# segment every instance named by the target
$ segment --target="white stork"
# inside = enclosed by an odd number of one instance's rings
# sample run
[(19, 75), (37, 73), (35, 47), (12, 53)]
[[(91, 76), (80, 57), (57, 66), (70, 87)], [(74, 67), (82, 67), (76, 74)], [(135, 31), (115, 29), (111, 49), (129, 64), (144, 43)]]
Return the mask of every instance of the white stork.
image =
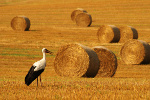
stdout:
[[(37, 77), (37, 87), (38, 85), (38, 77), (40, 74), (40, 83), (41, 81), (41, 74), (44, 70), (46, 65), (46, 53), (48, 53), (52, 54), (53, 53), (45, 48), (42, 49), (43, 56), (44, 57), (40, 60), (34, 63), (28, 72), (28, 73), (25, 78), (25, 83), (28, 87)], [(42, 87), (42, 82), (41, 85)]]

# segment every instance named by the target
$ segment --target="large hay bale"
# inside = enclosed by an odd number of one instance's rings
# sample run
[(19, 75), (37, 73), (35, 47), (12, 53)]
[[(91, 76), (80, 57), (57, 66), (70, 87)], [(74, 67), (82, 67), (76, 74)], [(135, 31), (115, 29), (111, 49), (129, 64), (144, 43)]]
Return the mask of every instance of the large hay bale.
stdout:
[(93, 50), (97, 53), (100, 63), (99, 70), (96, 76), (97, 77), (112, 77), (115, 73), (117, 69), (117, 59), (115, 55), (112, 51), (107, 48), (106, 48), (103, 46), (95, 46), (97, 47), (93, 47)]
[(79, 26), (86, 27), (90, 26), (92, 23), (92, 18), (90, 14), (86, 13), (81, 13), (77, 15), (75, 20), (77, 25)]
[(122, 61), (127, 64), (145, 64), (150, 63), (150, 45), (144, 41), (140, 40), (138, 40), (132, 39), (134, 40), (130, 40), (126, 42), (125, 43), (122, 47), (120, 53)]
[(74, 21), (75, 23), (76, 16), (81, 13), (87, 13), (87, 11), (81, 8), (78, 8), (71, 13), (71, 17), (72, 21)]
[(28, 18), (24, 16), (17, 16), (13, 18), (11, 22), (11, 26), (14, 30), (21, 31), (28, 31), (30, 27), (30, 22), (29, 18)]
[(127, 40), (134, 39), (138, 39), (138, 33), (136, 29), (130, 26), (122, 26), (118, 29), (120, 29), (120, 38), (119, 42), (122, 43), (126, 42)]
[(80, 44), (70, 44), (63, 46), (59, 49), (55, 58), (54, 64), (54, 68), (57, 74), (61, 76), (70, 77), (93, 77), (97, 74), (99, 67), (99, 60), (96, 53), (91, 49), (88, 47), (84, 46)]
[(118, 42), (120, 38), (120, 32), (118, 28), (116, 26), (112, 25), (104, 25), (100, 26), (97, 33), (98, 39), (100, 43), (107, 43)]

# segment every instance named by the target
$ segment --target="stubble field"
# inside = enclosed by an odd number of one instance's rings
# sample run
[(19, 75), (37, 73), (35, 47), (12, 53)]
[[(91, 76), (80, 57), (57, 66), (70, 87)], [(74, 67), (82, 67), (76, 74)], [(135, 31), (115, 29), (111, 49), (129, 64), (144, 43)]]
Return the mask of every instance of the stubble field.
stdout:
[[(129, 100), (127, 99), (136, 100), (150, 100), (150, 64), (138, 65), (127, 65), (122, 62), (119, 53), (123, 43), (113, 43), (101, 44), (98, 40), (96, 34), (98, 29), (100, 25), (115, 25), (118, 27), (122, 25), (128, 25), (136, 28), (139, 34), (139, 40), (147, 41), (150, 45), (150, 5), (150, 0), (126, 0), (122, 1), (118, 0), (78, 0), (74, 1), (68, 0), (54, 0), (56, 1), (48, 0), (4, 0), (0, 2), (0, 99), (9, 99), (7, 100), (16, 99), (25, 99), (29, 100), (31, 99), (35, 100), (46, 99), (67, 100), (74, 99), (78, 100), (82, 99), (87, 100)], [(110, 78), (73, 78), (61, 77), (56, 74), (54, 70), (54, 59), (59, 48), (60, 47), (69, 43), (80, 43), (89, 47), (100, 46), (104, 46), (113, 51), (117, 57), (118, 63), (118, 67), (116, 72), (114, 76)], [(55, 53), (52, 55), (47, 55), (47, 65), (42, 75), (43, 86), (36, 87), (36, 80), (29, 86), (25, 85), (24, 79), (28, 71), (34, 62), (41, 59), (42, 57), (41, 49), (45, 47)], [(93, 21), (91, 27), (79, 27), (72, 21), (70, 16), (72, 11), (77, 8), (82, 8), (88, 11), (92, 16)], [(12, 30), (10, 23), (13, 17), (18, 15), (22, 15), (26, 16), (31, 20), (31, 26), (30, 31), (21, 32)]]

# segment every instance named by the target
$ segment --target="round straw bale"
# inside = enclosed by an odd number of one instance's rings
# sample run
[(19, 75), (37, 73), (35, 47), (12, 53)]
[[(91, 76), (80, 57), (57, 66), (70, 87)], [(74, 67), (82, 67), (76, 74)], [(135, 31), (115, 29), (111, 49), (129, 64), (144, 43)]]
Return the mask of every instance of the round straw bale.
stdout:
[(71, 17), (72, 21), (74, 21), (75, 23), (76, 16), (81, 13), (87, 13), (87, 11), (81, 8), (78, 8), (71, 13)]
[(79, 26), (87, 27), (91, 25), (92, 23), (92, 18), (90, 14), (86, 13), (81, 13), (77, 15), (75, 21), (76, 19), (76, 24)]
[(126, 42), (125, 43), (122, 47), (120, 53), (122, 61), (127, 64), (145, 64), (150, 63), (150, 45), (147, 43), (141, 40), (140, 40), (132, 39), (134, 40), (129, 40)]
[(115, 55), (112, 51), (107, 48), (106, 48), (103, 46), (95, 46), (97, 47), (93, 47), (93, 50), (97, 53), (100, 63), (99, 70), (96, 76), (97, 77), (112, 77), (115, 73), (117, 69), (117, 59)]
[(11, 22), (11, 26), (14, 30), (21, 31), (28, 31), (30, 27), (30, 21), (27, 17), (23, 16), (17, 16), (13, 18)]
[(54, 68), (57, 74), (61, 76), (70, 77), (93, 77), (97, 74), (99, 67), (99, 60), (97, 55), (93, 50), (88, 47), (84, 46), (80, 44), (67, 44), (69, 45), (62, 46), (58, 51), (54, 61)]
[(120, 38), (120, 32), (118, 28), (116, 26), (112, 25), (104, 25), (100, 26), (97, 33), (98, 39), (100, 43), (107, 43), (118, 42)]
[(120, 29), (120, 38), (119, 42), (122, 43), (123, 43), (130, 39), (138, 39), (138, 33), (136, 29), (130, 26), (122, 26), (118, 29)]

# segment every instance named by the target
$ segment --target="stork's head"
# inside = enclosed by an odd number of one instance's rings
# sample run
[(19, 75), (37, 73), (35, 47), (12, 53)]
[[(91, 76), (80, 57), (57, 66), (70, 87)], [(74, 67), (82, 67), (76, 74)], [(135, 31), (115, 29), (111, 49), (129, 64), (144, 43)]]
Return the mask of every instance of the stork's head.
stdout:
[(42, 51), (43, 53), (47, 53), (51, 54), (54, 53), (50, 51), (45, 48), (43, 48)]

